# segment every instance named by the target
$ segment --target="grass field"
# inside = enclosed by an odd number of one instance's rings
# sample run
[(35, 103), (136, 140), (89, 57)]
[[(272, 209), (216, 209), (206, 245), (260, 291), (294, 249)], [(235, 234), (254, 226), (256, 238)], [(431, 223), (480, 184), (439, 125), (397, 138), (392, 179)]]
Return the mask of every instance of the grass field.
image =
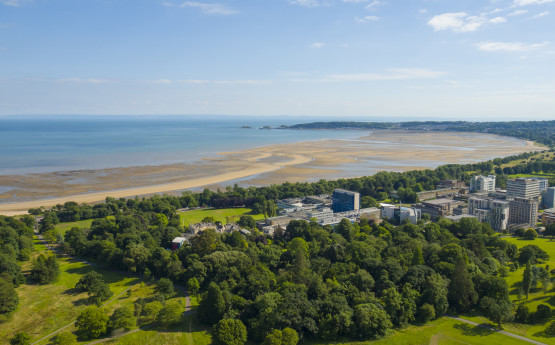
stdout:
[[(10, 339), (15, 333), (25, 330), (35, 341), (55, 330), (72, 322), (87, 305), (86, 300), (88, 296), (84, 293), (76, 293), (73, 288), (82, 275), (94, 269), (102, 275), (116, 296), (135, 283), (137, 279), (117, 272), (94, 267), (84, 263), (63, 258), (59, 259), (61, 273), (58, 281), (52, 284), (40, 285), (31, 282), (22, 284), (16, 289), (20, 299), (18, 309), (10, 314), (6, 322), (0, 323), (0, 339)], [(27, 274), (31, 267), (31, 261), (22, 263), (23, 272)], [(40, 242), (36, 241), (35, 254), (46, 249)], [(109, 308), (122, 302), (121, 298), (117, 299), (106, 306)]]
[[(221, 209), (205, 208), (207, 209), (202, 209), (186, 211), (179, 213), (181, 219), (182, 225), (187, 226), (190, 224), (199, 223), (206, 217), (212, 216), (216, 221), (221, 221), (224, 225), (229, 220), (235, 221), (239, 219), (241, 215), (249, 214), (252, 210), (248, 208), (233, 208)], [(264, 215), (260, 214), (258, 215), (250, 215), (256, 220), (264, 219)]]
[(74, 227), (83, 228), (90, 228), (91, 225), (93, 221), (92, 219), (88, 220), (85, 220), (73, 222), (64, 223), (60, 223), (55, 226), (55, 229), (62, 235), (63, 235), (69, 230)]
[[(511, 300), (516, 304), (525, 303), (531, 311), (534, 312), (539, 304), (546, 304), (553, 308), (555, 307), (555, 293), (552, 285), (548, 293), (545, 296), (541, 288), (532, 289), (528, 299), (523, 298), (519, 300), (518, 295), (518, 284), (522, 281), (524, 266), (515, 271), (510, 273), (510, 276), (506, 278), (509, 287)], [(546, 251), (550, 257), (549, 261), (542, 265), (548, 264), (551, 268), (555, 268), (555, 242), (545, 238), (538, 238), (534, 240), (525, 240), (513, 237), (505, 237), (504, 239), (511, 243), (516, 244), (519, 249), (529, 244), (534, 244)], [(555, 344), (555, 338), (551, 338), (551, 343), (548, 338), (539, 336), (539, 333), (545, 329), (546, 325), (527, 325), (510, 323), (504, 325), (504, 329), (510, 332), (529, 337), (539, 341)], [(485, 318), (478, 317), (472, 320), (478, 322), (488, 322)]]
[(497, 344), (502, 345), (522, 344), (522, 342), (514, 338), (448, 318), (444, 317), (429, 323), (423, 326), (410, 326), (402, 330), (396, 331), (392, 335), (380, 340), (375, 341), (355, 342), (341, 342), (307, 341), (305, 344), (316, 345), (391, 345), (450, 345), (469, 344), (474, 345), (489, 344), (493, 345)]

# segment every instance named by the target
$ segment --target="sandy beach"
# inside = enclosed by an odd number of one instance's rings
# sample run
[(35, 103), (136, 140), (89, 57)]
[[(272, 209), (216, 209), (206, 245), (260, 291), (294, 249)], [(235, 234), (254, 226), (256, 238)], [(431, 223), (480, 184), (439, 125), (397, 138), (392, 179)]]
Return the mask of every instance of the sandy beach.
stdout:
[(203, 187), (218, 188), (234, 183), (259, 186), (285, 182), (314, 181), (322, 178), (331, 179), (371, 175), (381, 170), (398, 171), (433, 168), (441, 164), (476, 162), (526, 152), (544, 150), (532, 143), (512, 138), (472, 133), (395, 131), (375, 131), (371, 133), (361, 132), (361, 138), (350, 140), (330, 140), (308, 141), (291, 144), (272, 145), (236, 152), (222, 152), (214, 157), (207, 157), (192, 164), (178, 164), (130, 167), (96, 170), (83, 170), (21, 175), (0, 175), (0, 185), (10, 189), (0, 194), (0, 214), (9, 215), (20, 214), (32, 208), (53, 206), (70, 200), (82, 203), (93, 203), (103, 200), (108, 196), (117, 198), (168, 192), (178, 193), (187, 189)]

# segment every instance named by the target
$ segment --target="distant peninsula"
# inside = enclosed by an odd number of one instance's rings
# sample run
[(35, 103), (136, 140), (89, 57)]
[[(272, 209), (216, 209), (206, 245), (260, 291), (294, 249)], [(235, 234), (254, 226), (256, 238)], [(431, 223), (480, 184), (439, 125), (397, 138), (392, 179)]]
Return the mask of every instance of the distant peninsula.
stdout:
[(499, 122), (479, 122), (457, 121), (422, 121), (400, 122), (357, 122), (347, 121), (317, 122), (298, 124), (280, 128), (295, 129), (316, 129), (339, 130), (370, 130), (374, 129), (393, 130), (447, 131), (472, 132), (494, 134), (519, 138), (536, 142), (551, 147), (555, 147), (555, 120), (548, 121), (521, 121)]

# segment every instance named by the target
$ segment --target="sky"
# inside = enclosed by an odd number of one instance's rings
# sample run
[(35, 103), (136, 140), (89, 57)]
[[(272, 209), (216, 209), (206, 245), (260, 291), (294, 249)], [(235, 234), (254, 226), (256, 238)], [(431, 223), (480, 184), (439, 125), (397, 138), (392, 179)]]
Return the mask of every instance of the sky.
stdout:
[(37, 114), (181, 114), (328, 116), (337, 119), (367, 117), (387, 119), (391, 117), (487, 120), (555, 119), (555, 0), (190, 0), (0, 0), (0, 115)]

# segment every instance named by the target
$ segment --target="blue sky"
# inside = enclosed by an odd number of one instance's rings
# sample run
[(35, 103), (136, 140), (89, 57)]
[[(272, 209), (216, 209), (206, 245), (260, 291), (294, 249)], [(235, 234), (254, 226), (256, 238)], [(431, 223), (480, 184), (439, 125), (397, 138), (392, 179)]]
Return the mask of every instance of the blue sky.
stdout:
[(336, 117), (403, 117), (457, 119), (555, 119), (555, 0), (493, 0), (489, 1), (407, 0), (190, 0), (0, 0), (0, 115), (27, 114), (199, 114), (331, 116)]

